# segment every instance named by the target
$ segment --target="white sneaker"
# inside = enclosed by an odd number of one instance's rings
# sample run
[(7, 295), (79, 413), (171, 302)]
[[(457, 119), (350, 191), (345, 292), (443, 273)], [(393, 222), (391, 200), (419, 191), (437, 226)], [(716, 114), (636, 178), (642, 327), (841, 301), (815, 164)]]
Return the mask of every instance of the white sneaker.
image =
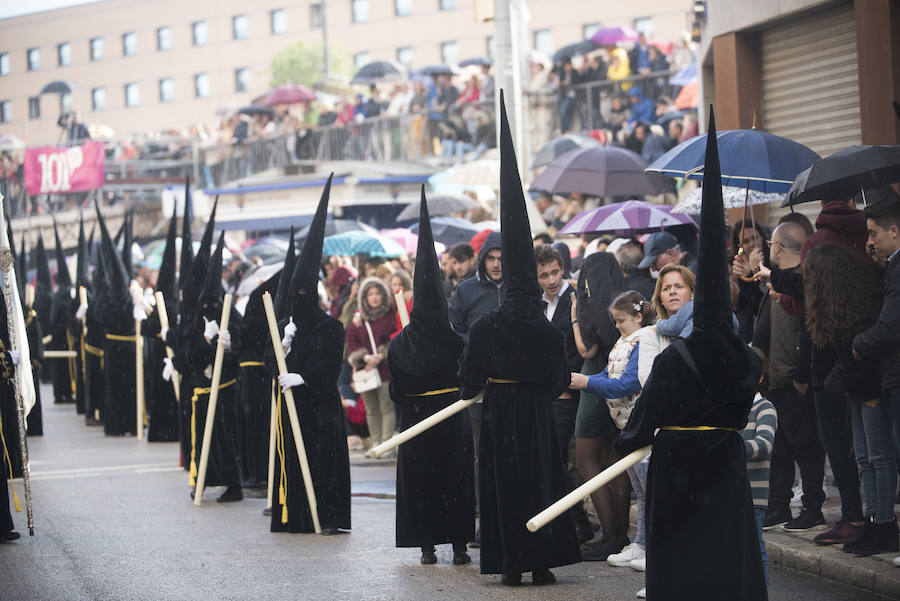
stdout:
[(900, 557), (895, 557), (893, 560), (894, 565), (900, 567)]
[(632, 560), (643, 559), (645, 556), (645, 551), (634, 543), (633, 543), (626, 546), (620, 553), (609, 555), (606, 561), (610, 564), (617, 567), (629, 567)]
[(637, 592), (636, 595), (639, 598), (645, 599), (646, 597), (646, 587), (644, 587)]
[(640, 558), (632, 560), (628, 565), (635, 571), (644, 572), (646, 571), (646, 558), (643, 552)]

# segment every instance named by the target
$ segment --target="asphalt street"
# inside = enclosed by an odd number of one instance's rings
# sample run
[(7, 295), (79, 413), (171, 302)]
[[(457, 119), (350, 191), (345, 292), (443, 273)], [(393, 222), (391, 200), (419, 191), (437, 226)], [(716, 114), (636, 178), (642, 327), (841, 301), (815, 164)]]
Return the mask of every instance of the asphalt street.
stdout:
[[(202, 507), (195, 507), (189, 497), (188, 474), (178, 466), (177, 444), (137, 442), (135, 438), (105, 437), (100, 427), (86, 427), (71, 405), (48, 405), (44, 407), (45, 436), (29, 439), (36, 536), (28, 538), (24, 513), (13, 515), (22, 540), (0, 546), (0, 601), (225, 600), (339, 599), (406, 600), (449, 599), (632, 600), (643, 583), (643, 574), (593, 561), (554, 570), (560, 583), (547, 587), (523, 586), (513, 589), (501, 585), (498, 577), (478, 574), (478, 550), (471, 550), (472, 565), (453, 567), (450, 547), (438, 548), (438, 565), (420, 566), (418, 550), (394, 548), (394, 463), (352, 456), (353, 533), (334, 536), (270, 533), (264, 498), (246, 498), (240, 503), (216, 504), (214, 488), (207, 491)], [(872, 600), (884, 597), (797, 572), (773, 570), (771, 600)], [(43, 387), (44, 400), (52, 397), (49, 387)], [(688, 590), (683, 598), (695, 599)]]

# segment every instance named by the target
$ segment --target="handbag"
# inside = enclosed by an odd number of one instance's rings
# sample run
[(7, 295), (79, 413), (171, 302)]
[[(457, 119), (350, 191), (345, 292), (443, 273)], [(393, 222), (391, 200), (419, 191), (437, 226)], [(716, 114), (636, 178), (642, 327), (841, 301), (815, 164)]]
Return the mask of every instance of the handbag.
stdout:
[[(376, 389), (381, 386), (382, 382), (378, 368), (372, 369), (363, 369), (355, 370), (352, 375), (353, 386), (357, 394)], [(368, 321), (364, 321), (372, 348), (373, 354), (377, 354), (377, 350), (372, 330)]]

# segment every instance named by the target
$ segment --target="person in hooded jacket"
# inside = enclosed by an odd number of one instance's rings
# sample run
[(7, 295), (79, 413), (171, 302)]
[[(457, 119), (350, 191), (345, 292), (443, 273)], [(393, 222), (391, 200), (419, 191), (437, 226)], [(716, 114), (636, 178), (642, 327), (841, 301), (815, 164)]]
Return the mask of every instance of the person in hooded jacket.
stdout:
[(502, 299), (503, 291), (503, 279), (501, 255), (501, 232), (491, 232), (487, 236), (478, 253), (477, 268), (475, 274), (458, 285), (449, 300), (449, 319), (455, 331), (465, 339), (472, 324), (480, 317), (486, 313), (499, 307)]
[[(288, 283), (280, 328), (288, 373), (279, 375), (271, 343), (266, 352), (266, 363), (273, 375), (277, 375), (281, 390), (290, 388), (293, 395), (315, 495), (322, 535), (332, 535), (351, 528), (349, 456), (344, 422), (345, 418), (337, 387), (342, 360), (344, 334), (342, 324), (321, 309), (317, 289), (331, 181), (330, 177), (320, 199), (316, 213)], [(277, 403), (277, 455), (275, 463), (275, 480), (278, 494), (272, 496), (271, 532), (314, 532), (314, 527), (300, 468), (297, 449), (284, 399), (280, 393)]]
[[(404, 444), (399, 448), (397, 467), (397, 495), (396, 546), (401, 547), (419, 547), (422, 552), (420, 562), (426, 565), (436, 563), (435, 544), (453, 543), (453, 565), (463, 565), (472, 561), (466, 551), (466, 543), (474, 537), (475, 507), (472, 436), (469, 417), (461, 411)], [(401, 431), (459, 400), (458, 364), (464, 341), (449, 324), (440, 268), (437, 261), (423, 188), (420, 211), (420, 226), (415, 274), (414, 299), (409, 324), (394, 338), (389, 348), (388, 363), (391, 372), (390, 391), (398, 409), (398, 426)]]

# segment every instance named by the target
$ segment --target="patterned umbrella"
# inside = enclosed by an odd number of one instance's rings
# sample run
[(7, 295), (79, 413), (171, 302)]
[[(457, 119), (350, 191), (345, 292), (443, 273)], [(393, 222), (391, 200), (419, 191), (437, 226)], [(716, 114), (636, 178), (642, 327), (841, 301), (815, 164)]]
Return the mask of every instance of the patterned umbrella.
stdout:
[[(672, 209), (673, 213), (700, 214), (702, 195), (702, 188), (698, 187), (686, 194)], [(743, 208), (747, 194), (745, 188), (730, 186), (723, 186), (723, 197), (725, 209), (738, 208)], [(757, 205), (783, 201), (787, 195), (780, 193), (765, 193), (751, 190), (749, 194), (748, 205)]]
[(407, 254), (402, 246), (393, 240), (379, 234), (360, 231), (352, 231), (325, 237), (323, 247), (323, 255), (349, 255), (366, 254), (373, 257), (395, 257)]
[[(472, 209), (479, 208), (480, 205), (469, 197), (461, 195), (439, 195), (427, 198), (427, 202), (429, 214), (433, 216), (448, 216), (458, 212), (466, 211)], [(418, 219), (419, 209), (419, 202), (414, 202), (403, 209), (400, 214), (395, 218), (397, 222)]]
[(639, 38), (639, 33), (634, 29), (627, 27), (605, 27), (597, 30), (591, 37), (591, 41), (600, 46), (613, 46), (620, 42), (636, 42)]
[(688, 215), (674, 213), (671, 206), (659, 205), (643, 201), (631, 200), (621, 203), (617, 203), (583, 211), (570, 220), (559, 232), (559, 234), (579, 235), (587, 233), (605, 232), (632, 233), (642, 233), (659, 230), (672, 226), (686, 224), (697, 226)]

